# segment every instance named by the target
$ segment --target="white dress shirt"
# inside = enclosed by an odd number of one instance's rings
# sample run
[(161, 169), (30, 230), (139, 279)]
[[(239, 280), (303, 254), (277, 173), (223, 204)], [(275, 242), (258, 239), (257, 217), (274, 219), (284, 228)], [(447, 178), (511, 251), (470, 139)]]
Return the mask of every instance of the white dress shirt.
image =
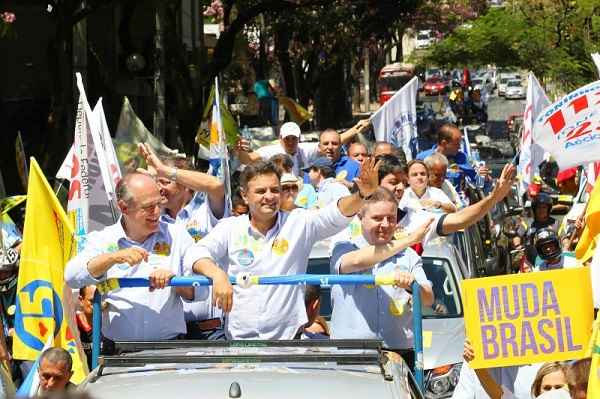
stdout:
[[(279, 211), (275, 224), (264, 236), (253, 228), (247, 215), (224, 219), (204, 238), (186, 252), (184, 263), (185, 267), (191, 270), (194, 262), (203, 258), (208, 258), (225, 267), (225, 271), (233, 277), (242, 272), (248, 272), (254, 275), (293, 275), (306, 273), (309, 256), (314, 243), (340, 231), (348, 225), (351, 219), (343, 215), (336, 204), (332, 203), (326, 207), (318, 210), (295, 209), (291, 213)], [(242, 288), (236, 285), (234, 289), (233, 306), (232, 310), (226, 318), (225, 331), (228, 339), (292, 339), (307, 320), (304, 302), (304, 290), (302, 286), (275, 285), (263, 286), (258, 285), (247, 288)]]
[[(159, 230), (140, 244), (128, 238), (120, 221), (99, 231), (88, 233), (85, 249), (68, 263), (65, 269), (65, 281), (72, 289), (100, 283), (108, 278), (133, 277), (148, 277), (151, 272), (158, 268), (167, 269), (176, 275), (183, 275), (182, 259), (185, 249), (195, 243), (190, 235), (179, 225), (159, 222)], [(103, 313), (103, 321), (102, 332), (105, 337), (114, 341), (133, 340), (159, 340), (170, 339), (186, 332), (181, 296), (177, 295), (174, 288), (168, 287), (150, 292), (148, 288), (124, 288), (107, 293), (102, 299), (108, 303), (108, 311)], [(97, 279), (90, 275), (87, 265), (90, 260), (99, 255), (131, 247), (143, 248), (149, 253), (148, 260), (133, 266), (126, 264), (115, 264), (102, 276)]]

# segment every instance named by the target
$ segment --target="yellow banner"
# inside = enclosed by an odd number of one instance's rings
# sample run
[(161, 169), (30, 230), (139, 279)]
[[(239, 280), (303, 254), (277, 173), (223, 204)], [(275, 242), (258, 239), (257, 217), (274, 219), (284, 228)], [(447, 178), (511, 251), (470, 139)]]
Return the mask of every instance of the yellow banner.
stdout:
[(81, 382), (87, 373), (87, 366), (78, 343), (78, 332), (75, 327), (73, 309), (70, 300), (71, 293), (64, 283), (64, 268), (73, 251), (73, 228), (60, 204), (35, 160), (31, 158), (23, 241), (18, 279), (14, 328), (13, 357), (17, 359), (36, 360), (49, 337), (53, 336), (53, 346), (65, 348), (72, 355), (74, 375), (71, 379), (75, 383)]
[(475, 359), (470, 364), (474, 369), (576, 359), (584, 357), (591, 334), (593, 315), (592, 293), (589, 268), (575, 268), (552, 271), (548, 271), (464, 280), (462, 284), (463, 291), (466, 335), (473, 345), (475, 352)]

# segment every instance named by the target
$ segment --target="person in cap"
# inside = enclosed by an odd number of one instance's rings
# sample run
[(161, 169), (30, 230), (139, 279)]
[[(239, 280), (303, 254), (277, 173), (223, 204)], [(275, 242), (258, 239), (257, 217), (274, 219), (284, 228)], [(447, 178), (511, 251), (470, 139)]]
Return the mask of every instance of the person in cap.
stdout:
[(350, 192), (347, 187), (336, 179), (332, 161), (327, 157), (318, 157), (313, 163), (305, 172), (311, 184), (315, 189), (317, 193), (317, 200), (315, 206), (318, 208), (322, 208), (332, 202), (336, 202), (342, 197), (350, 195)]
[[(237, 155), (241, 163), (248, 165), (261, 160), (267, 160), (276, 154), (288, 154), (292, 159), (294, 164), (292, 173), (299, 177), (303, 169), (309, 166), (312, 161), (319, 156), (322, 151), (320, 143), (299, 143), (301, 131), (300, 127), (294, 122), (286, 122), (281, 127), (279, 131), (279, 142), (275, 144), (264, 146), (252, 152), (249, 141), (243, 138), (240, 138), (235, 148)], [(343, 144), (348, 142), (359, 133), (367, 129), (370, 123), (367, 119), (360, 121), (352, 128), (339, 135), (340, 142)]]
[(242, 193), (250, 208), (250, 215), (228, 218), (222, 221), (202, 240), (188, 250), (184, 261), (187, 269), (211, 278), (214, 285), (213, 296), (218, 306), (228, 313), (225, 329), (228, 339), (293, 339), (307, 322), (303, 288), (299, 285), (239, 286), (231, 287), (229, 276), (238, 277), (242, 272), (254, 275), (294, 275), (306, 273), (310, 253), (315, 243), (333, 235), (346, 227), (352, 218), (362, 207), (365, 199), (370, 197), (378, 188), (377, 163), (372, 158), (363, 164), (360, 175), (356, 180), (357, 192), (317, 210), (296, 209), (288, 213), (280, 209), (281, 185), (279, 171), (269, 162), (260, 162), (246, 167), (240, 176)]
[(303, 185), (300, 179), (296, 176), (290, 173), (283, 173), (280, 180), (281, 186), (281, 209), (288, 212), (293, 210), (299, 207), (296, 203), (297, 198)]

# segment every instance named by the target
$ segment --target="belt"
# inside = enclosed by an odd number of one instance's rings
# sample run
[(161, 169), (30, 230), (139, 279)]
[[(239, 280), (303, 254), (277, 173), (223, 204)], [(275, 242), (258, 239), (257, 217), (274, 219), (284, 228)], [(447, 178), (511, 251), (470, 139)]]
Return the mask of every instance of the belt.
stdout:
[(219, 318), (211, 318), (213, 319), (208, 319), (200, 321), (192, 321), (187, 323), (189, 327), (190, 326), (201, 331), (209, 331), (221, 328), (222, 326), (222, 320)]

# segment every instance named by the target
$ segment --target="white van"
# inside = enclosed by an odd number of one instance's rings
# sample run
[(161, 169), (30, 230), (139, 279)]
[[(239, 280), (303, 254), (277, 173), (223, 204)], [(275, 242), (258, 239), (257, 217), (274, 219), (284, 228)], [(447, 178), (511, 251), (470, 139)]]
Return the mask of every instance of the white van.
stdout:
[(421, 30), (417, 32), (416, 43), (416, 49), (424, 49), (430, 47), (434, 42), (434, 38), (433, 34), (431, 30)]

